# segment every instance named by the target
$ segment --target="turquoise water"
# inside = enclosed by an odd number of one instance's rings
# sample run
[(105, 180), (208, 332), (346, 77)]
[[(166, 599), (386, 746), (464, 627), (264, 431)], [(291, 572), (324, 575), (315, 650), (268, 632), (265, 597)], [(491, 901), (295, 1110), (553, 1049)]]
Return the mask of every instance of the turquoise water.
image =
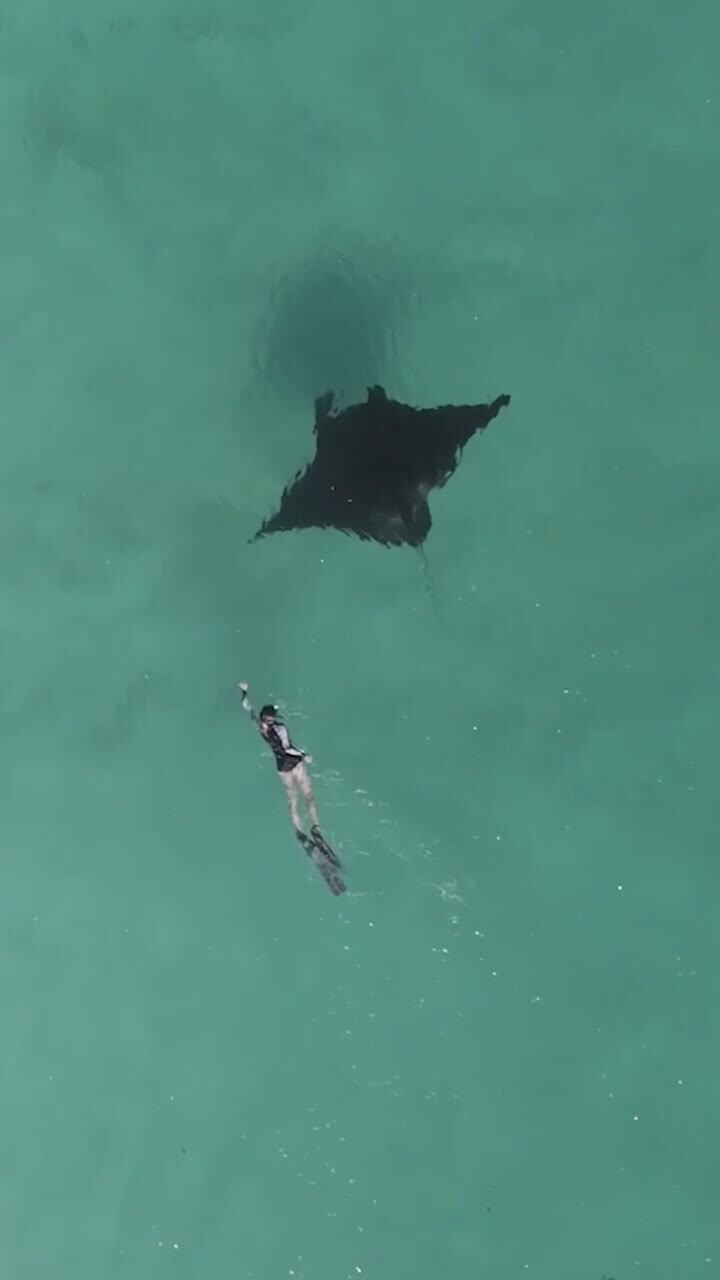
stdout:
[[(131, 4), (6, 4), (0, 14), (0, 404), (2, 408), (2, 1157), (0, 1251), (8, 1277), (353, 1280), (691, 1279), (716, 1274), (720, 1257), (717, 1154), (719, 964), (715, 822), (718, 448), (715, 418), (720, 174), (716, 5), (601, 6), (342, 4)], [(315, 532), (246, 543), (310, 448), (311, 388), (324, 376), (352, 396), (374, 374), (411, 403), (514, 397), (434, 502), (429, 551), (436, 612), (417, 556)], [(319, 812), (345, 862), (351, 895), (334, 901), (296, 846), (272, 763), (240, 711), (234, 683), (246, 677), (256, 700), (279, 699), (297, 741), (312, 751)]]

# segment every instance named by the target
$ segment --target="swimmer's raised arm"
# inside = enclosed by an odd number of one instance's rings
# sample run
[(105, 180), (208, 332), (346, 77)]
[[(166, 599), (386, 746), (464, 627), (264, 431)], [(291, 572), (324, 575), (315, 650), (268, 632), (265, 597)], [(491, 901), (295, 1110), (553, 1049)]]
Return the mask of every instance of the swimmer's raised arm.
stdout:
[(243, 709), (249, 713), (251, 718), (254, 723), (259, 725), (258, 718), (248, 698), (248, 692), (249, 686), (247, 681), (241, 681), (238, 686), (241, 691), (242, 696), (241, 703)]

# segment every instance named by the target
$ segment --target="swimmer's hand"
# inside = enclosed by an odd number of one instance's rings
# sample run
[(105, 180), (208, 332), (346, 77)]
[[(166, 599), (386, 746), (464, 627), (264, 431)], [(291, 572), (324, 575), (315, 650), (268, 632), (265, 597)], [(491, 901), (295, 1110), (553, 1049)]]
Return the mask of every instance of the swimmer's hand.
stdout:
[(311, 764), (313, 763), (313, 758), (311, 755), (307, 754), (303, 754), (303, 759), (306, 763)]
[(247, 681), (239, 681), (238, 686), (244, 696), (246, 696), (248, 692), (249, 686)]

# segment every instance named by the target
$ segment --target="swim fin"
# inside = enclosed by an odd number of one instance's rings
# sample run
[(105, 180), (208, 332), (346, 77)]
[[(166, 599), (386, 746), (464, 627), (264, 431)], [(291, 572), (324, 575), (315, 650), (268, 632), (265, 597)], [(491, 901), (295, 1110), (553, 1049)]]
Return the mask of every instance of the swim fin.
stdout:
[(313, 828), (312, 838), (299, 831), (297, 833), (298, 838), (333, 894), (339, 896), (346, 892), (346, 886), (339, 872), (340, 864), (339, 860), (317, 829)]
[(336, 869), (341, 869), (341, 863), (335, 852), (320, 831), (319, 826), (312, 826), (311, 831), (312, 839), (317, 848), (321, 850)]

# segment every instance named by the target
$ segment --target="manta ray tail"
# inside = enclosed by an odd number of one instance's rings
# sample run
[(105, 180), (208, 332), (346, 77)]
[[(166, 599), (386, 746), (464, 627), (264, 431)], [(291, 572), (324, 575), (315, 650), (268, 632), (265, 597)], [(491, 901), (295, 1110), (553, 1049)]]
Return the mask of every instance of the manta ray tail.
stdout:
[(418, 550), (422, 561), (425, 580), (425, 588), (430, 598), (435, 616), (438, 621), (441, 621), (438, 604), (435, 584), (431, 574), (430, 567), (424, 545), (420, 544)]

